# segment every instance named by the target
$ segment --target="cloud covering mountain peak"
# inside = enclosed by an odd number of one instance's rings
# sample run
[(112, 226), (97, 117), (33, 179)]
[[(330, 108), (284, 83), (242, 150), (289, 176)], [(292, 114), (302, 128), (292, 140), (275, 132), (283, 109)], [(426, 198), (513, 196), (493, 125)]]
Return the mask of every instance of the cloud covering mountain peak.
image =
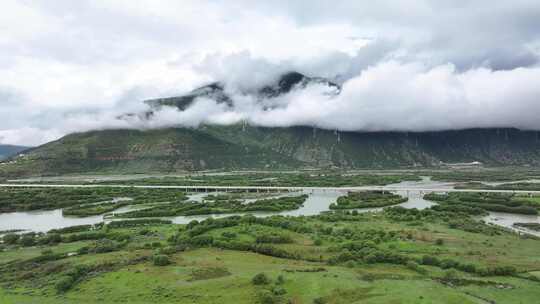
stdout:
[[(513, 127), (525, 129), (540, 129), (539, 109), (540, 7), (535, 1), (523, 0), (486, 4), (466, 2), (445, 3), (438, 1), (380, 1), (375, 4), (363, 4), (356, 1), (340, 1), (328, 9), (328, 1), (263, 2), (245, 1), (143, 1), (140, 5), (130, 2), (81, 1), (25, 2), (7, 0), (0, 20), (0, 67), (3, 76), (0, 81), (0, 143), (37, 145), (72, 132), (109, 128), (152, 128), (174, 126), (196, 126), (202, 123), (236, 123), (241, 121), (264, 126), (304, 125), (330, 129), (365, 131), (389, 130), (416, 131), (486, 127)], [(164, 107), (158, 110), (140, 101), (158, 97), (194, 95), (193, 89), (205, 86), (210, 83), (219, 84), (219, 88), (204, 96), (195, 96), (183, 107)], [(278, 90), (280, 78), (292, 71), (323, 81), (311, 81), (282, 91)], [(334, 93), (326, 82), (334, 83), (340, 87)], [(155, 112), (151, 118), (145, 115), (149, 111)]]

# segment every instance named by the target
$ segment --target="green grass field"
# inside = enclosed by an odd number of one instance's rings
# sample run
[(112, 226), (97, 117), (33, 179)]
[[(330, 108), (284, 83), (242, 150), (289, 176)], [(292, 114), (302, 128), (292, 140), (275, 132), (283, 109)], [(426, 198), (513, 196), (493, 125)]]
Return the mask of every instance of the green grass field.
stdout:
[[(256, 219), (248, 217), (237, 217), (233, 220), (212, 220), (184, 225), (148, 223), (129, 226), (104, 226), (95, 239), (70, 242), (69, 235), (88, 235), (92, 232), (60, 232), (62, 241), (56, 244), (25, 246), (20, 244), (4, 245), (0, 255), (0, 304), (53, 303), (324, 303), (534, 303), (539, 296), (540, 240), (527, 238), (490, 226), (471, 233), (459, 228), (451, 228), (444, 214), (431, 211), (417, 214), (414, 219), (399, 211), (375, 214), (361, 214), (335, 213), (313, 217)], [(75, 273), (74, 269), (84, 269), (65, 290), (59, 290), (59, 283)], [(511, 272), (502, 274), (483, 273), (479, 270), (507, 266), (514, 268)], [(251, 280), (262, 272), (269, 280), (268, 284), (256, 285)], [(155, 255), (166, 256), (168, 266), (156, 266)], [(436, 265), (425, 262), (425, 255), (441, 261)], [(474, 265), (475, 271), (462, 271), (459, 265)], [(47, 236), (36, 235), (36, 243)], [(103, 243), (112, 245), (103, 248)]]

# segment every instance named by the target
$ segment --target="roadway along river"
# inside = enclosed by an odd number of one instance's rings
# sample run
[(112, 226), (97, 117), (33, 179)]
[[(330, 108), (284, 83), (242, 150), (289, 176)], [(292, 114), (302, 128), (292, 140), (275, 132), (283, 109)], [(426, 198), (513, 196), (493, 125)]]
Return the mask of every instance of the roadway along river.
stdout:
[[(208, 185), (204, 186), (160, 185), (125, 185), (103, 184), (0, 184), (0, 187), (40, 188), (132, 188), (155, 189), (174, 189), (183, 190), (187, 192), (194, 191), (202, 191), (215, 192), (259, 190), (260, 191), (290, 191), (333, 192), (364, 191), (413, 191), (426, 193), (433, 192), (465, 192), (488, 193), (505, 193), (528, 194), (540, 194), (540, 191), (518, 190), (492, 190), (470, 189), (456, 189), (445, 186), (452, 183), (438, 183), (434, 186), (422, 185), (420, 184), (414, 185), (415, 182), (405, 182), (404, 186), (402, 183), (398, 184), (383, 186), (336, 187), (307, 187), (255, 186), (216, 186)], [(415, 183), (423, 183), (421, 181)]]

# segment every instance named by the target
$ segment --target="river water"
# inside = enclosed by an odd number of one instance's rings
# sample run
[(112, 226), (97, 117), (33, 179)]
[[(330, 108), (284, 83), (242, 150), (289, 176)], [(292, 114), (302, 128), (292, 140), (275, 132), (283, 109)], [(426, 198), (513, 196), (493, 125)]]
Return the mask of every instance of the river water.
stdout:
[[(15, 230), (23, 230), (40, 232), (77, 225), (94, 224), (104, 221), (110, 221), (104, 216), (94, 216), (81, 218), (62, 216), (62, 210), (4, 213), (0, 215), (0, 231)], [(269, 216), (277, 214), (292, 216), (303, 216), (316, 215), (329, 209), (329, 205), (335, 202), (338, 197), (347, 193), (339, 191), (306, 191), (302, 193), (308, 194), (308, 198), (300, 209), (281, 212), (250, 212), (250, 214), (261, 217)], [(517, 228), (512, 225), (517, 222), (533, 222), (540, 223), (540, 219), (538, 216), (514, 214), (495, 212), (491, 212), (488, 216), (481, 218), (485, 222), (540, 236), (540, 233), (522, 228)], [(421, 181), (406, 181), (396, 184), (388, 185), (388, 187), (409, 189), (422, 188), (452, 189), (455, 183), (433, 181), (428, 177), (423, 177)], [(410, 200), (399, 205), (408, 208), (424, 209), (436, 204), (423, 199), (423, 193), (419, 191), (409, 191), (402, 190), (394, 192), (403, 196), (407, 196)], [(219, 218), (230, 216), (235, 214), (216, 214), (217, 215), (181, 216), (170, 218), (174, 223), (185, 224), (193, 220), (203, 220), (210, 217)], [(146, 205), (132, 205), (117, 209), (114, 213), (121, 213), (150, 207)], [(189, 196), (190, 200), (201, 202), (208, 193), (194, 193)], [(365, 208), (356, 210), (362, 212), (378, 212), (383, 208)], [(292, 195), (298, 195), (298, 193), (279, 194), (275, 196)]]

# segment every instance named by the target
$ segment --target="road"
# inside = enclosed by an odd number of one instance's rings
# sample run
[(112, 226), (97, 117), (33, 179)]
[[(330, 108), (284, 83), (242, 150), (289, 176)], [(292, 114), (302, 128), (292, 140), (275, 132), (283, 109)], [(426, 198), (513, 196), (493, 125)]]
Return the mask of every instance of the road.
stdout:
[(284, 191), (307, 191), (330, 192), (367, 191), (403, 191), (429, 193), (432, 192), (465, 192), (488, 193), (504, 193), (527, 194), (531, 195), (536, 194), (540, 194), (540, 191), (518, 190), (492, 190), (470, 189), (454, 189), (449, 187), (437, 188), (426, 188), (395, 186), (371, 186), (349, 187), (296, 187), (262, 186), (211, 186), (213, 185), (197, 186), (169, 185), (131, 185), (99, 184), (0, 184), (0, 187), (41, 188), (130, 188), (153, 189), (176, 189), (185, 191), (204, 192), (208, 192), (247, 191), (275, 192)]

